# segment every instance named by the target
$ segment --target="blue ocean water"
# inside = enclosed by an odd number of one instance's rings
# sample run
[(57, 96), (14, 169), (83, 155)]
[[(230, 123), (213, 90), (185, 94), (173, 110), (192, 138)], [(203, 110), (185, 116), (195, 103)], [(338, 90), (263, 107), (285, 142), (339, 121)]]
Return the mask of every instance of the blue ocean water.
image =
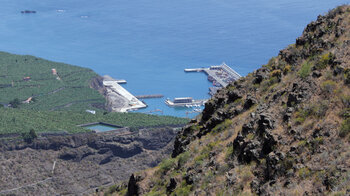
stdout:
[[(126, 79), (128, 83), (124, 87), (135, 95), (150, 94), (165, 94), (165, 98), (161, 99), (144, 100), (150, 106), (139, 112), (147, 112), (157, 109), (161, 109), (165, 115), (186, 116), (186, 112), (192, 109), (180, 109), (168, 108), (164, 103), (164, 99), (169, 98), (189, 96), (199, 99), (209, 98), (208, 89), (211, 85), (206, 79), (206, 75), (199, 73), (183, 73), (185, 68), (202, 67), (219, 64), (225, 62), (243, 76), (251, 72), (267, 62), (269, 58), (277, 55), (279, 51), (295, 41), (309, 22), (316, 19), (318, 14), (324, 14), (330, 9), (350, 1), (344, 0), (265, 0), (261, 1), (249, 0), (243, 1), (221, 0), (135, 0), (131, 1), (125, 0), (0, 0), (2, 8), (0, 15), (0, 50), (18, 54), (29, 54), (56, 61), (68, 63), (91, 68), (101, 75), (107, 74), (119, 79)], [(37, 14), (21, 14), (20, 10), (36, 10)], [(188, 117), (193, 117), (196, 113), (191, 113)]]

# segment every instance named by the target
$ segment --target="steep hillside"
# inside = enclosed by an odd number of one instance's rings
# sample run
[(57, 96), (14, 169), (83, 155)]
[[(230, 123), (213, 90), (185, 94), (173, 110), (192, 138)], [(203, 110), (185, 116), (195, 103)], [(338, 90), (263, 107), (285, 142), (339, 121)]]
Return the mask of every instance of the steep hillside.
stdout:
[(128, 184), (115, 186), (104, 192), (108, 195), (117, 190), (115, 194), (142, 195), (252, 195), (346, 195), (350, 194), (350, 91), (350, 6), (341, 6), (331, 11), (325, 16), (320, 16), (306, 27), (301, 37), (269, 61), (268, 64), (221, 90), (206, 104), (204, 111), (177, 135), (172, 156), (154, 168), (132, 175)]

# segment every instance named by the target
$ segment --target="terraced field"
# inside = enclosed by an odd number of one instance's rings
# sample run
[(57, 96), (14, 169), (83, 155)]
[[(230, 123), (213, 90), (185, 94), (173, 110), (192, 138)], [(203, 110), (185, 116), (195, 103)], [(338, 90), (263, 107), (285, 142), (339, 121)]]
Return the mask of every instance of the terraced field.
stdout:
[[(19, 99), (21, 102), (26, 100), (31, 97), (35, 98), (27, 104), (21, 104), (21, 108), (44, 110), (67, 110), (82, 111), (88, 109), (100, 110), (92, 106), (95, 105), (103, 106), (106, 99), (95, 90), (90, 88), (89, 84), (92, 79), (98, 75), (90, 69), (70, 65), (62, 63), (53, 62), (32, 56), (24, 55), (15, 55), (3, 52), (0, 52), (0, 103), (7, 104), (15, 98)], [(57, 70), (57, 74), (54, 74), (53, 69)]]

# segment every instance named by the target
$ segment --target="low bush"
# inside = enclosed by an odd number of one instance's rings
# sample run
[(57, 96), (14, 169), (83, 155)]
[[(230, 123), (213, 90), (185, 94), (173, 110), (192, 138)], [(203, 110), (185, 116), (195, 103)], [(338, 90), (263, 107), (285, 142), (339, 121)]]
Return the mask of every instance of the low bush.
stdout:
[(283, 74), (285, 75), (291, 71), (291, 66), (290, 65), (286, 65), (283, 70)]
[(229, 145), (227, 148), (225, 155), (225, 160), (229, 160), (233, 155), (234, 150), (232, 145)]
[(28, 143), (32, 143), (34, 139), (36, 139), (38, 137), (36, 133), (32, 128), (30, 131), (26, 133), (22, 133), (22, 137), (24, 141)]
[(331, 93), (335, 91), (336, 89), (336, 82), (335, 82), (331, 80), (327, 80), (325, 81), (321, 84), (321, 88), (323, 92)]
[(335, 58), (333, 54), (330, 51), (329, 53), (323, 54), (319, 60), (317, 62), (315, 66), (315, 67), (317, 70), (321, 70), (327, 67), (328, 65), (333, 64), (334, 58)]
[(346, 108), (340, 112), (340, 116), (346, 119), (346, 118), (350, 118), (350, 108)]
[(107, 189), (108, 190), (104, 192), (104, 196), (108, 196), (113, 195), (111, 194), (117, 191), (117, 185), (113, 185), (111, 186)]
[(320, 145), (324, 144), (324, 138), (321, 136), (316, 138), (312, 140), (311, 139), (310, 150), (312, 150), (314, 152), (317, 150)]
[(307, 78), (305, 77), (309, 76), (310, 72), (311, 72), (312, 64), (309, 62), (304, 62), (302, 65), (302, 66), (298, 72), (298, 75), (302, 78)]
[(341, 137), (346, 137), (350, 132), (350, 118), (346, 118), (348, 119), (345, 119), (342, 123), (340, 128), (339, 135)]
[(317, 118), (319, 118), (323, 117), (326, 113), (328, 109), (328, 102), (326, 101), (322, 101), (322, 102), (305, 106), (304, 108), (300, 109), (296, 112), (296, 117), (295, 122), (298, 124), (302, 124), (307, 118), (308, 117), (313, 116)]
[(10, 104), (12, 108), (18, 108), (21, 104), (20, 100), (17, 98), (14, 99), (8, 103)]
[(215, 133), (223, 131), (231, 126), (232, 122), (232, 120), (228, 119), (226, 119), (226, 120), (219, 124), (214, 127), (212, 131), (214, 132), (212, 133)]
[(350, 108), (350, 95), (341, 95), (340, 98), (343, 104), (346, 108)]
[(280, 79), (278, 77), (274, 76), (272, 78), (271, 76), (268, 80), (264, 80), (261, 85), (261, 91), (263, 92), (267, 92), (269, 88), (270, 89), (274, 87), (276, 86), (273, 84), (276, 84), (280, 82)]
[(175, 196), (186, 196), (190, 195), (192, 187), (192, 185), (183, 185), (180, 187), (176, 188), (172, 194), (170, 195)]
[(269, 74), (273, 77), (278, 77), (278, 79), (281, 75), (282, 71), (279, 69), (273, 71)]
[(190, 157), (190, 153), (188, 151), (186, 152), (185, 152), (179, 155), (178, 158), (178, 168), (180, 168), (185, 165)]
[(176, 159), (172, 158), (168, 158), (170, 159), (164, 159), (159, 165), (159, 171), (163, 174), (164, 174), (168, 171), (176, 166)]
[(307, 178), (311, 175), (311, 171), (306, 167), (304, 168), (299, 169), (298, 174), (298, 176), (302, 179), (306, 179)]

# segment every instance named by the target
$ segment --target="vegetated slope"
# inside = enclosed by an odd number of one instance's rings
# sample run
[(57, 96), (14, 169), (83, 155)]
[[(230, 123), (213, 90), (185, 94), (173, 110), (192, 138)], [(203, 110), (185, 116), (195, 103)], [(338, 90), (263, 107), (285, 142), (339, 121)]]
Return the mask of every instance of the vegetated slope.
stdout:
[(165, 160), (155, 168), (140, 172), (131, 176), (128, 184), (112, 187), (106, 191), (106, 195), (115, 191), (122, 195), (186, 195), (248, 195), (252, 194), (265, 195), (348, 195), (350, 188), (350, 87), (350, 6), (341, 6), (331, 11), (325, 16), (319, 16), (316, 21), (309, 24), (295, 43), (280, 51), (277, 57), (271, 59), (268, 64), (221, 90), (206, 104), (203, 113), (182, 129), (176, 138), (172, 158)]
[[(90, 87), (91, 80), (99, 76), (90, 69), (54, 62), (31, 56), (25, 55), (16, 55), (0, 52), (0, 103), (7, 104), (17, 98), (21, 102), (26, 100), (31, 97), (34, 98), (27, 104), (22, 104), (21, 107), (25, 108), (45, 110), (75, 110), (96, 109), (93, 105), (102, 108), (104, 107), (105, 101), (104, 97), (95, 90)], [(52, 68), (56, 70), (57, 74), (52, 71)]]
[(77, 125), (96, 122), (102, 122), (109, 123), (125, 127), (135, 128), (167, 126), (180, 126), (187, 123), (188, 119), (169, 116), (160, 116), (137, 113), (113, 113), (103, 114), (99, 112), (92, 114), (86, 112), (66, 111), (36, 111), (24, 109), (4, 108), (0, 108), (0, 134), (17, 133), (21, 133), (28, 132), (32, 129), (38, 132), (61, 132), (63, 131), (68, 133), (85, 132), (89, 130), (78, 126)]

